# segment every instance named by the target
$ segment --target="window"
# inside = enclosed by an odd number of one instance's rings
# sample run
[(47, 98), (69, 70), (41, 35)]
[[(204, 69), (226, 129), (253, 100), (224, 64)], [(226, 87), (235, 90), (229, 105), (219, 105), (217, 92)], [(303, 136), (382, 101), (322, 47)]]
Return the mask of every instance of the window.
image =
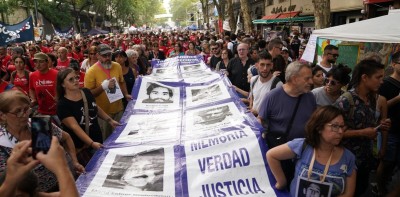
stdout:
[(267, 6), (269, 6), (274, 4), (274, 0), (267, 0)]
[(346, 24), (360, 21), (362, 20), (362, 17), (360, 16), (348, 16), (346, 19)]

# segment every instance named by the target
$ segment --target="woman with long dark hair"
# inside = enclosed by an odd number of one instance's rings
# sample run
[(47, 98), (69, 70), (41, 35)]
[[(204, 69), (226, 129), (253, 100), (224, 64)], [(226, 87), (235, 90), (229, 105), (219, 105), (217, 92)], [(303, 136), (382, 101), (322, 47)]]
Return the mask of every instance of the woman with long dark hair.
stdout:
[[(119, 123), (111, 119), (101, 108), (97, 106), (94, 98), (89, 89), (85, 88), (81, 89), (79, 86), (79, 77), (73, 69), (69, 68), (57, 73), (57, 84), (56, 88), (58, 101), (57, 104), (57, 114), (62, 123), (61, 126), (64, 130), (70, 134), (77, 150), (78, 161), (83, 165), (86, 165), (96, 150), (103, 147), (102, 133), (97, 119), (99, 117), (104, 120), (106, 120), (113, 126), (117, 126)], [(87, 113), (85, 107), (85, 99), (87, 104)], [(89, 125), (86, 130), (86, 121)]]

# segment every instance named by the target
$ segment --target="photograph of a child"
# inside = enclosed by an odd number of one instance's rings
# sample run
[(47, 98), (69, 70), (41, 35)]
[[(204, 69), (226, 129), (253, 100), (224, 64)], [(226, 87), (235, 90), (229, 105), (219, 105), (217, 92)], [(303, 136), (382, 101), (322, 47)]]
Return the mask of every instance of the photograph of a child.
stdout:
[(159, 148), (161, 149), (148, 150), (132, 155), (116, 155), (115, 159), (111, 168), (103, 184), (103, 187), (122, 189), (126, 189), (132, 191), (163, 191), (164, 179), (163, 180), (164, 172), (164, 148)]

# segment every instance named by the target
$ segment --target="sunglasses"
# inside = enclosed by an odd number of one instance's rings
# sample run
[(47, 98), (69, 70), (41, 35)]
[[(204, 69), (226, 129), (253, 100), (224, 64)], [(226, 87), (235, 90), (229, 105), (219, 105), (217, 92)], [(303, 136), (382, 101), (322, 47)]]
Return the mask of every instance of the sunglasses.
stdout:
[(73, 76), (75, 77), (71, 77), (67, 79), (69, 81), (67, 82), (74, 83), (75, 81), (79, 81), (80, 80), (80, 76)]
[(325, 84), (326, 85), (331, 84), (329, 85), (336, 86), (339, 82), (338, 81), (327, 79), (329, 78), (325, 78), (324, 82)]
[(211, 48), (211, 50), (217, 50), (219, 48)]
[(328, 53), (328, 55), (331, 55), (335, 58), (339, 57), (339, 54)]
[(89, 55), (96, 55), (96, 53), (89, 53)]

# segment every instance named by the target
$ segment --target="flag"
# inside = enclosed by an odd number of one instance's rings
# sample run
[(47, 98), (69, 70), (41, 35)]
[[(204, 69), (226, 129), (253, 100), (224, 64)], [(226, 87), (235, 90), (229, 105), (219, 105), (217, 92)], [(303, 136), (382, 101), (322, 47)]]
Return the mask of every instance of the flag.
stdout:
[(56, 28), (53, 26), (55, 33), (55, 34), (61, 38), (71, 38), (73, 36), (75, 32), (73, 26), (72, 26), (68, 29), (64, 31), (60, 30), (61, 29)]
[(0, 23), (0, 46), (4, 46), (11, 43), (17, 43), (34, 40), (34, 29), (32, 17), (28, 17), (28, 18), (21, 22), (17, 24), (13, 25), (9, 25), (4, 23)]

